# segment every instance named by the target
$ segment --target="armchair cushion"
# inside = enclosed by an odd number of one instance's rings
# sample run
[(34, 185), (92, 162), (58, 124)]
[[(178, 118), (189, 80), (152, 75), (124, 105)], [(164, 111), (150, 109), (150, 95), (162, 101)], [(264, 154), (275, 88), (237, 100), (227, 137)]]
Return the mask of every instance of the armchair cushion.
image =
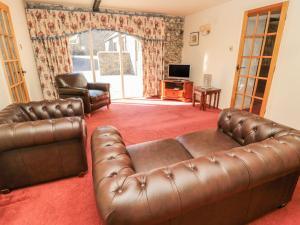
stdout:
[(109, 96), (108, 92), (107, 92), (100, 90), (88, 90), (88, 91), (90, 98), (91, 103), (94, 104), (100, 101), (105, 100), (109, 98)]

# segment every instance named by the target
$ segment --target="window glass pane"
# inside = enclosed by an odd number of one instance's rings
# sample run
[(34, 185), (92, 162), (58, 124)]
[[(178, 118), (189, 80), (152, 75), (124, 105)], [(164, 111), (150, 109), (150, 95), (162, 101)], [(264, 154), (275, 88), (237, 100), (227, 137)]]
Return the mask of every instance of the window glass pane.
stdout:
[(93, 80), (93, 76), (90, 58), (90, 54), (89, 49), (90, 49), (89, 42), (89, 33), (87, 32), (83, 32), (85, 33), (78, 34), (70, 37), (70, 52), (72, 56), (73, 68), (73, 72), (80, 73), (82, 73), (88, 81), (88, 82), (92, 82)]
[(253, 105), (252, 108), (252, 113), (259, 115), (260, 113), (260, 112), (262, 105), (262, 101), (258, 99), (254, 99)]
[(10, 36), (12, 34), (9, 23), (7, 14), (5, 11), (3, 14), (5, 24), (6, 24), (7, 31)]
[(256, 97), (260, 97), (263, 98), (266, 86), (267, 81), (265, 80), (258, 80), (258, 82), (255, 95)]
[(6, 73), (7, 74), (10, 85), (13, 85), (13, 82), (11, 72), (10, 72), (8, 63), (5, 63), (5, 67)]
[(277, 36), (273, 35), (271, 36), (267, 36), (265, 45), (264, 49), (263, 56), (272, 56), (275, 43), (276, 37)]
[(259, 59), (257, 58), (253, 58), (251, 61), (250, 72), (249, 70), (249, 75), (254, 76), (258, 75), (257, 74), (257, 72), (259, 61)]
[(237, 93), (242, 94), (244, 94), (245, 87), (247, 78), (243, 77), (240, 77), (239, 80), (237, 89)]
[(243, 99), (242, 95), (236, 95), (235, 104), (234, 108), (239, 109), (243, 108), (242, 107), (242, 103)]
[(253, 94), (253, 91), (255, 83), (255, 80), (257, 79), (253, 78), (248, 78), (247, 86), (246, 90), (246, 94), (250, 96), (254, 95)]
[(244, 58), (243, 57), (242, 62), (240, 69), (240, 75), (247, 75), (248, 71), (248, 67), (250, 62), (250, 59), (248, 58)]
[(247, 96), (245, 96), (243, 110), (249, 111), (250, 109), (252, 98)]
[(7, 49), (8, 59), (12, 59), (11, 48), (10, 49), (11, 45), (10, 47), (10, 42), (8, 37), (4, 37), (6, 49)]
[(6, 60), (7, 58), (5, 52), (6, 49), (5, 48), (3, 37), (0, 37), (0, 48), (3, 59)]
[(265, 58), (263, 60), (262, 58), (262, 63), (259, 76), (262, 77), (268, 77), (269, 69), (270, 69), (271, 59)]
[(6, 33), (4, 21), (3, 14), (3, 12), (0, 12), (0, 25), (1, 33), (5, 34)]
[(246, 33), (247, 37), (249, 35), (253, 35), (254, 33), (254, 31), (256, 23), (256, 16), (252, 16), (248, 18), (248, 21)]
[(277, 32), (280, 18), (280, 12), (278, 11), (274, 11), (276, 12), (272, 12), (270, 17), (270, 21), (268, 29), (268, 33), (273, 33)]
[(265, 33), (267, 18), (267, 14), (263, 14), (265, 15), (261, 15), (260, 14), (259, 19), (258, 25), (256, 33), (258, 34), (262, 34)]
[(251, 38), (246, 38), (245, 41), (244, 47), (243, 56), (250, 56), (251, 54), (252, 45), (253, 39)]
[(260, 56), (261, 54), (262, 47), (263, 43), (263, 38), (255, 38), (254, 43), (253, 56)]

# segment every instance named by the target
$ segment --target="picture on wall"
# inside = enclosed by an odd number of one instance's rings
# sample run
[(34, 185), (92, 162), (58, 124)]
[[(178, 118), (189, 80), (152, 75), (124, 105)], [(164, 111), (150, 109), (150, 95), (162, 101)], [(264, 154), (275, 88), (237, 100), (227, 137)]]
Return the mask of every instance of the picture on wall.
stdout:
[(190, 36), (189, 45), (191, 46), (195, 46), (199, 45), (199, 32), (192, 32), (191, 34), (190, 32)]

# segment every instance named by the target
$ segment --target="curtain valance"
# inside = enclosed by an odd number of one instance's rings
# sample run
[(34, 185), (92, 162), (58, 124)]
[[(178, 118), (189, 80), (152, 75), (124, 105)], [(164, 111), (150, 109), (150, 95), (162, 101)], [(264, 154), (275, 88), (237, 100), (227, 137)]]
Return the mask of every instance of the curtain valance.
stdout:
[(44, 39), (61, 37), (83, 32), (87, 31), (90, 29), (96, 29), (111, 30), (137, 36), (146, 40), (164, 40), (165, 34), (165, 25), (164, 18), (158, 17), (131, 15), (113, 14), (98, 12), (82, 12), (57, 10), (37, 9), (26, 9), (26, 14), (30, 35), (32, 39)]

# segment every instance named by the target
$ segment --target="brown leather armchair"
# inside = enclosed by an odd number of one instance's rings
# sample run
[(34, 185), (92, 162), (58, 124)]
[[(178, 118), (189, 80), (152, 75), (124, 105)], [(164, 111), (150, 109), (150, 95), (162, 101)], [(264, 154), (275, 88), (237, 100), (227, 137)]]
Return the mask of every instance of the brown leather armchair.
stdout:
[(72, 99), (62, 100), (33, 102), (21, 104), (13, 104), (8, 106), (0, 112), (0, 193), (7, 193), (13, 189), (32, 185), (63, 178), (78, 175), (84, 175), (88, 169), (85, 150), (86, 144), (86, 127), (84, 117), (82, 99)]
[(205, 130), (183, 135), (174, 139), (165, 139), (138, 144), (126, 147), (119, 131), (112, 127), (97, 128), (92, 137), (93, 180), (97, 204), (103, 225), (166, 225), (170, 224), (191, 225), (238, 225), (245, 224), (273, 210), (286, 205), (291, 199), (298, 179), (300, 168), (300, 132), (246, 112), (235, 110), (224, 110), (220, 116), (217, 129)]
[(84, 105), (84, 112), (87, 114), (104, 106), (108, 108), (111, 103), (110, 90), (110, 83), (88, 83), (86, 79), (82, 74), (78, 73), (71, 73), (69, 74), (63, 74), (56, 76), (56, 85), (59, 93), (59, 97), (63, 99), (73, 97), (82, 98)]

